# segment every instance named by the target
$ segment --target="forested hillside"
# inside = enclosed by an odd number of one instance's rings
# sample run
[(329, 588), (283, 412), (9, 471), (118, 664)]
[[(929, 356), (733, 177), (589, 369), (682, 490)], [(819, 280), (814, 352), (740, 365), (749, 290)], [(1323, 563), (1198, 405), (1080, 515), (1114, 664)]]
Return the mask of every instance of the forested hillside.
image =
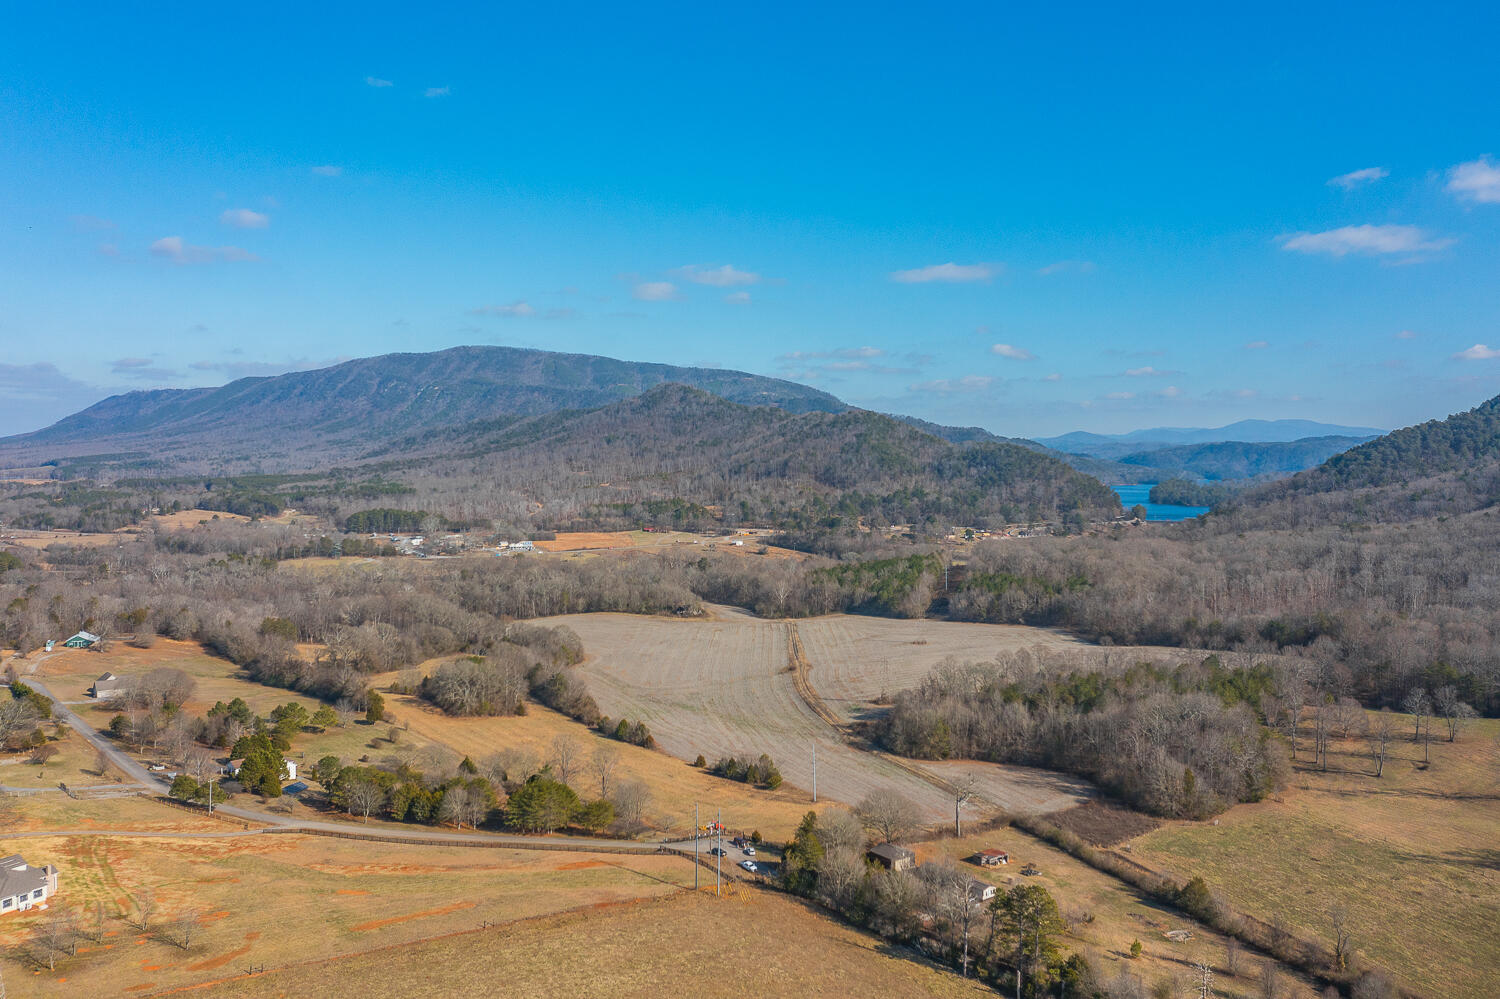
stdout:
[(830, 394), (796, 383), (729, 370), (683, 367), (505, 347), (472, 346), (419, 354), (393, 354), (353, 360), (322, 369), (238, 380), (217, 388), (133, 392), (112, 397), (39, 432), (0, 440), (0, 466), (30, 465), (64, 456), (111, 455), (111, 463), (160, 468), (191, 463), (194, 468), (215, 471), (304, 469), (309, 458), (349, 460), (378, 441), (484, 419), (515, 418), (571, 408), (591, 408), (628, 398), (668, 381), (692, 385), (742, 404), (778, 406), (793, 412), (841, 412), (849, 407)]

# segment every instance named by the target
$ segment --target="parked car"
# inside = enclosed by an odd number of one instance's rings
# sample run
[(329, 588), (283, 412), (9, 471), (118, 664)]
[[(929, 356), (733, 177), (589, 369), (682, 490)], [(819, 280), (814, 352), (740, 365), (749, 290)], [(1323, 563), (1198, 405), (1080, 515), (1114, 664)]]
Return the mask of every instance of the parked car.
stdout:
[(727, 856), (727, 851), (719, 847), (713, 847), (707, 852), (712, 856)]
[(147, 768), (153, 772), (158, 772), (165, 771), (166, 768), (165, 765), (157, 764), (152, 764)]
[(731, 840), (733, 846), (743, 849), (749, 845), (749, 841), (746, 837), (740, 836)]
[(168, 771), (164, 776), (168, 779), (175, 780), (178, 776), (177, 772)]
[(745, 860), (740, 862), (739, 866), (748, 872), (753, 873), (758, 873), (758, 867), (754, 861), (749, 860)]
[(756, 855), (755, 847), (746, 844), (743, 848), (743, 853), (747, 856), (752, 857)]

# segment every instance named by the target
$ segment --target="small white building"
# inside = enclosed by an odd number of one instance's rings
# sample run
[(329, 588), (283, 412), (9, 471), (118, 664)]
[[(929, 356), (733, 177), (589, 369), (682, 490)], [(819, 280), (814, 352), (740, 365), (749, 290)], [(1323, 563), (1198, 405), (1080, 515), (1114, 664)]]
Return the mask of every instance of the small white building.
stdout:
[[(295, 761), (289, 760), (284, 760), (284, 780), (293, 781), (297, 780), (297, 765)], [(226, 776), (237, 777), (245, 759), (232, 759), (224, 770)]]
[(50, 865), (40, 868), (32, 867), (19, 855), (11, 855), (0, 860), (0, 915), (30, 909), (41, 904), (58, 890), (58, 869)]
[(105, 672), (96, 679), (89, 692), (91, 696), (97, 699), (110, 699), (124, 694), (126, 689), (125, 682), (111, 672)]

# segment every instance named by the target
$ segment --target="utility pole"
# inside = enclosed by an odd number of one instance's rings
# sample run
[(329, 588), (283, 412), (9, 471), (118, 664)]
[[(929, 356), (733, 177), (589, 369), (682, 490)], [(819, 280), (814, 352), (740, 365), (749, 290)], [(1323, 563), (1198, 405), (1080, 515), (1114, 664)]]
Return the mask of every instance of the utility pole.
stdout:
[(693, 858), (694, 880), (694, 892), (697, 893), (699, 889), (699, 832), (700, 828), (699, 821), (699, 805), (695, 801), (694, 824), (694, 839)]
[(722, 894), (722, 860), (723, 856), (722, 843), (722, 808), (720, 807), (717, 812), (716, 827), (717, 842), (716, 865), (716, 895)]
[(812, 802), (817, 803), (817, 772), (816, 743), (814, 742), (812, 746)]
[(214, 791), (214, 783), (216, 778), (210, 776), (208, 784), (208, 810), (209, 814), (213, 813), (214, 802), (215, 798)]

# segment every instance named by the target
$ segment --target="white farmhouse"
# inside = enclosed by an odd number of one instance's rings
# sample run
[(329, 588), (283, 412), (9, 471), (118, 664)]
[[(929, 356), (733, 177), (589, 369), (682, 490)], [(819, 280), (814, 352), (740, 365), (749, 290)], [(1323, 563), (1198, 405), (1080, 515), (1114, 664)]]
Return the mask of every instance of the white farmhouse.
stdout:
[(58, 869), (51, 865), (39, 868), (29, 866), (20, 855), (11, 855), (0, 860), (0, 915), (30, 909), (41, 904), (58, 890)]

